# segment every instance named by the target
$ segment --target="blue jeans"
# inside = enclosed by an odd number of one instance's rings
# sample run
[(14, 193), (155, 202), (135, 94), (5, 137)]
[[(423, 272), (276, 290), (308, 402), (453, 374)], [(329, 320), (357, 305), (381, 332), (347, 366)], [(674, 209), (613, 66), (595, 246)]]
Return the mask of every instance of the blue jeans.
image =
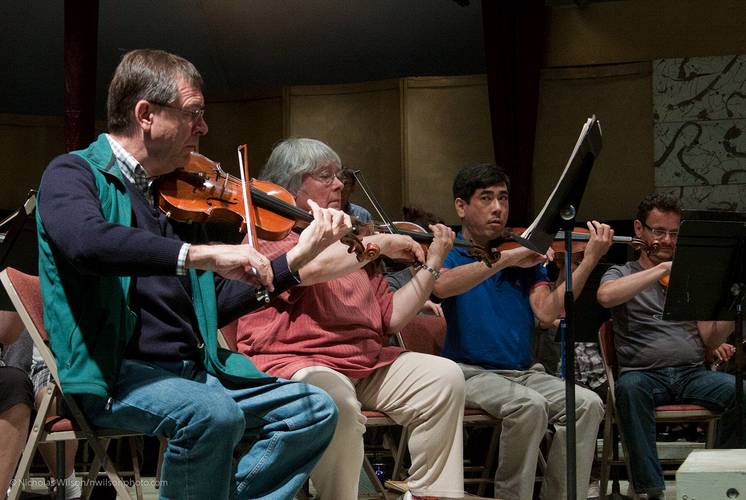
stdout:
[(131, 430), (169, 439), (162, 467), (160, 499), (291, 499), (305, 481), (332, 437), (336, 426), (337, 410), (333, 402), (323, 391), (302, 383), (280, 380), (270, 384), (246, 387), (238, 387), (223, 383), (190, 361), (163, 363), (152, 363), (124, 360), (109, 409), (102, 398), (91, 396), (78, 397), (79, 402), (94, 425)]
[(661, 492), (665, 489), (663, 473), (657, 454), (656, 441), (655, 406), (670, 404), (697, 404), (710, 409), (724, 412), (717, 441), (719, 447), (725, 446), (733, 437), (736, 428), (735, 395), (735, 378), (729, 374), (711, 371), (700, 365), (699, 367), (672, 367), (643, 371), (631, 371), (623, 373), (617, 381), (615, 392), (617, 408), (620, 414), (622, 431), (626, 439), (635, 490), (637, 494)]

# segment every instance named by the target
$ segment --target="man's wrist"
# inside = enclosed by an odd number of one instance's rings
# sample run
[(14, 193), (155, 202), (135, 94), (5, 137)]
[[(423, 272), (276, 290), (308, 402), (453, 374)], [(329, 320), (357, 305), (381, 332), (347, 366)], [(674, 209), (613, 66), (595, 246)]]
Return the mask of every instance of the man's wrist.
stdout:
[(431, 266), (426, 263), (422, 263), (415, 266), (417, 271), (423, 270), (431, 274), (435, 279), (436, 281), (440, 276), (441, 274), (439, 270)]

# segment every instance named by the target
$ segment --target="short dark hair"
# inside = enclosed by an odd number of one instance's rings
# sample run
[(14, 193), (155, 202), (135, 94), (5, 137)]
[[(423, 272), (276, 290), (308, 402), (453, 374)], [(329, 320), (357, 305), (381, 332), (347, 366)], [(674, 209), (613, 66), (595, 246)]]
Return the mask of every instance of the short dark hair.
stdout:
[(665, 193), (660, 193), (654, 192), (645, 197), (638, 206), (636, 219), (644, 223), (652, 210), (657, 209), (662, 212), (673, 212), (681, 216), (682, 211), (679, 199), (672, 195)]
[(417, 224), (424, 228), (431, 224), (443, 224), (444, 222), (440, 217), (435, 214), (414, 206), (403, 206), (402, 209), (403, 217), (405, 221), (412, 222)]
[(460, 198), (467, 202), (477, 190), (504, 183), (510, 192), (510, 182), (507, 173), (500, 167), (494, 164), (486, 163), (473, 164), (468, 165), (460, 169), (454, 180), (453, 187), (453, 193), (454, 199)]
[(338, 178), (342, 183), (346, 185), (348, 184), (354, 187), (356, 184), (357, 180), (354, 173), (355, 171), (348, 167), (343, 167), (337, 175)]
[(138, 101), (145, 100), (162, 105), (174, 103), (178, 98), (178, 84), (182, 79), (202, 90), (203, 78), (192, 63), (181, 57), (164, 51), (151, 49), (137, 49), (125, 54), (116, 69), (108, 90), (107, 105), (108, 131), (130, 136), (134, 131), (133, 108)]

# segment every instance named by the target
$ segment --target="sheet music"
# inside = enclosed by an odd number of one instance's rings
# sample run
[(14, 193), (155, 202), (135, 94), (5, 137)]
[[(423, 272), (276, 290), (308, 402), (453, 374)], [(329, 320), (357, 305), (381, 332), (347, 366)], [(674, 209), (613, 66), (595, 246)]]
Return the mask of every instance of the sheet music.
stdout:
[(559, 179), (541, 211), (520, 237), (513, 237), (518, 243), (540, 253), (545, 253), (554, 239), (555, 235), (561, 224), (560, 211), (571, 203), (577, 212), (588, 179), (593, 162), (600, 152), (602, 146), (601, 127), (594, 114), (584, 124), (568, 161)]

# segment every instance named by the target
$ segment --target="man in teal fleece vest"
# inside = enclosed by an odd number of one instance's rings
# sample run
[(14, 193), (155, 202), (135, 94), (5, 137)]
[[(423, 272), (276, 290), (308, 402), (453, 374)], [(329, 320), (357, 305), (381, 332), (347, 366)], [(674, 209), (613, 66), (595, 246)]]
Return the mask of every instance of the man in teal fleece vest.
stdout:
[[(201, 135), (207, 134), (201, 76), (189, 61), (158, 50), (137, 50), (124, 55), (110, 85), (107, 106), (109, 131), (84, 150), (54, 158), (42, 177), (38, 201), (39, 266), (46, 326), (58, 364), (63, 390), (73, 395), (95, 425), (128, 429), (169, 439), (162, 468), (161, 498), (292, 498), (331, 439), (336, 420), (336, 407), (326, 394), (305, 384), (276, 379), (257, 370), (248, 358), (218, 348), (217, 328), (261, 305), (256, 293), (259, 283), (274, 296), (306, 279), (324, 280), (324, 262), (338, 260), (338, 239), (350, 229), (349, 217), (339, 211), (314, 207), (314, 221), (302, 234), (298, 245), (272, 262), (246, 245), (189, 245), (179, 235), (179, 228), (155, 207), (151, 185), (156, 178), (186, 165)], [(246, 437), (254, 443), (249, 447), (236, 447)]]

